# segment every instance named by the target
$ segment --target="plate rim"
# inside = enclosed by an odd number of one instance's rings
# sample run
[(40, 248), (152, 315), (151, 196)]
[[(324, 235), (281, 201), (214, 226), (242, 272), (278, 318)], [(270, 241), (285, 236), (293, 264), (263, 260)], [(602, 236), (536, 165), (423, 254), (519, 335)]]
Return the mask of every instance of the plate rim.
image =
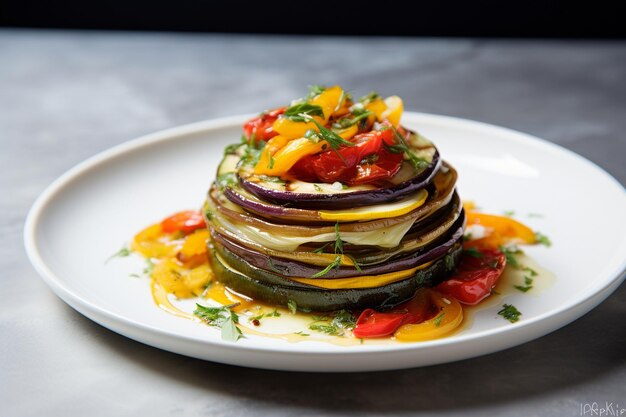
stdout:
[[(101, 315), (110, 321), (118, 322), (122, 325), (136, 327), (143, 331), (173, 339), (246, 351), (299, 354), (346, 355), (400, 352), (461, 344), (515, 332), (521, 332), (546, 320), (560, 318), (560, 325), (541, 333), (544, 335), (568, 324), (585, 314), (617, 289), (626, 276), (626, 255), (622, 260), (621, 265), (606, 275), (612, 277), (595, 284), (583, 296), (562, 304), (555, 310), (550, 310), (530, 319), (521, 321), (510, 326), (483, 330), (475, 333), (417, 343), (385, 345), (341, 346), (329, 345), (305, 345), (285, 342), (270, 346), (228, 342), (212, 337), (204, 339), (168, 331), (153, 325), (134, 320), (106, 309), (86, 299), (63, 283), (63, 279), (55, 274), (44, 261), (37, 244), (37, 230), (46, 207), (67, 187), (80, 177), (105, 164), (112, 159), (145, 146), (149, 146), (163, 142), (183, 140), (186, 135), (229, 127), (241, 123), (252, 115), (246, 114), (211, 119), (182, 125), (161, 130), (127, 141), (104, 150), (78, 163), (66, 171), (47, 186), (34, 202), (29, 211), (24, 226), (24, 244), (27, 256), (33, 267), (55, 294), (74, 309), (96, 322), (120, 334), (119, 329), (113, 329), (92, 315)], [(617, 179), (595, 163), (564, 147), (532, 135), (502, 126), (453, 116), (406, 111), (404, 117), (418, 123), (420, 119), (428, 119), (428, 123), (477, 130), (486, 129), (506, 135), (507, 139), (565, 154), (599, 173), (608, 181), (622, 190), (622, 197), (626, 202), (626, 190)], [(591, 301), (591, 305), (563, 319), (571, 311)], [(534, 336), (524, 338), (527, 342), (540, 336)], [(129, 338), (141, 341), (137, 338), (124, 334)]]

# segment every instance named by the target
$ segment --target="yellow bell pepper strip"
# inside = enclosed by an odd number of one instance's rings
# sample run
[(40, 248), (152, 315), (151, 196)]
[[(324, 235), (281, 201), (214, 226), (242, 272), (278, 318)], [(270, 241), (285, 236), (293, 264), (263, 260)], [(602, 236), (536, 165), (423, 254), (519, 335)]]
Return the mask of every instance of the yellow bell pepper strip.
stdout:
[(209, 239), (209, 234), (208, 230), (204, 229), (203, 230), (199, 230), (186, 237), (180, 250), (176, 256), (179, 261), (188, 267), (194, 267), (208, 262), (206, 241)]
[(135, 235), (130, 245), (131, 250), (136, 252), (147, 258), (161, 258), (175, 256), (178, 251), (180, 246), (180, 241), (172, 240), (172, 236), (163, 232), (161, 224), (157, 223), (150, 226), (144, 229)]
[(256, 172), (256, 167), (267, 167), (271, 165), (271, 160), (276, 152), (282, 148), (288, 143), (290, 139), (282, 135), (278, 135), (269, 140), (266, 145), (261, 152), (259, 159), (255, 168), (255, 174)]
[(466, 242), (466, 245), (471, 247), (490, 248), (495, 249), (506, 244), (518, 242), (528, 244), (532, 244), (536, 243), (536, 236), (534, 231), (525, 225), (509, 217), (480, 213), (473, 211), (466, 212), (468, 226), (473, 225), (479, 225), (484, 226), (488, 235), (482, 238)]
[(279, 176), (285, 175), (290, 168), (300, 159), (304, 156), (318, 153), (330, 147), (326, 141), (320, 141), (315, 143), (306, 138), (290, 140), (286, 145), (277, 151), (274, 155), (270, 157), (267, 163), (259, 162), (254, 169), (254, 173), (258, 175)]
[(377, 120), (381, 121), (384, 120), (382, 116), (385, 111), (387, 110), (387, 106), (383, 100), (379, 98), (377, 98), (364, 105), (365, 109), (373, 113)]
[(390, 96), (385, 99), (384, 102), (386, 106), (386, 110), (382, 113), (380, 117), (381, 121), (384, 120), (388, 120), (394, 127), (398, 127), (403, 111), (403, 103), (401, 98), (397, 96)]
[(335, 134), (336, 133), (341, 137), (346, 140), (349, 140), (353, 138), (358, 132), (358, 126), (355, 124), (345, 129), (339, 130), (335, 130)]
[(308, 101), (312, 104), (320, 106), (323, 110), (324, 114), (324, 122), (327, 122), (333, 113), (341, 108), (345, 100), (346, 95), (342, 88), (338, 86), (333, 86), (325, 89), (318, 95), (310, 100)]
[(194, 296), (198, 296), (203, 293), (207, 285), (213, 278), (213, 273), (208, 264), (203, 264), (191, 269), (185, 267), (171, 258), (169, 258), (155, 264), (152, 274), (153, 279), (168, 293), (173, 294), (179, 298), (189, 298)]
[[(290, 139), (302, 138), (309, 129), (318, 130), (316, 125), (312, 122), (306, 122), (294, 121), (284, 117), (281, 117), (276, 120), (273, 125), (273, 130), (285, 138)], [(323, 124), (324, 120), (320, 117), (314, 115), (314, 119)]]
[(403, 341), (424, 341), (439, 338), (448, 334), (460, 326), (463, 320), (463, 311), (462, 307), (458, 301), (451, 297), (447, 298), (435, 291), (431, 290), (425, 290), (426, 295), (431, 304), (436, 307), (438, 311), (434, 317), (417, 324), (405, 324), (399, 327), (394, 334), (396, 340)]

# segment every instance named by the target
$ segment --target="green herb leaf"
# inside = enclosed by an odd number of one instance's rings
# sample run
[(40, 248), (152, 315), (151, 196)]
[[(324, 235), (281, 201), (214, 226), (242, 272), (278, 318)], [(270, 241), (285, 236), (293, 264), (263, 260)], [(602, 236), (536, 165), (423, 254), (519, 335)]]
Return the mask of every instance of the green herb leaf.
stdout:
[(311, 252), (316, 253), (323, 253), (325, 248), (331, 243), (329, 242)]
[(358, 272), (362, 272), (362, 269), (360, 265), (356, 259), (352, 255), (348, 254), (344, 256), (347, 256), (353, 263), (355, 268)]
[(334, 229), (335, 229), (335, 235), (336, 235), (334, 247), (334, 251), (336, 254), (339, 253), (343, 253), (343, 242), (340, 235), (339, 228), (339, 222), (336, 222)]
[(325, 91), (325, 87), (318, 85), (311, 85), (313, 86), (309, 86), (309, 91), (307, 96), (307, 100), (314, 98), (319, 95)]
[(285, 182), (283, 179), (277, 176), (271, 176), (263, 175), (259, 175), (258, 178), (262, 181), (273, 183), (275, 183), (284, 184)]
[(221, 335), (222, 339), (235, 342), (239, 340), (239, 339), (243, 337), (241, 330), (236, 325), (232, 315), (225, 320), (221, 326)]
[(227, 173), (221, 174), (216, 177), (216, 182), (219, 188), (222, 192), (225, 188), (229, 187), (231, 188), (238, 184), (237, 178), (235, 173), (233, 172), (229, 172)]
[(271, 270), (280, 274), (282, 274), (282, 271), (275, 266), (271, 258), (271, 257), (268, 256), (267, 260), (267, 264), (268, 266)]
[(337, 268), (340, 266), (341, 262), (341, 255), (337, 255), (337, 256), (334, 261), (327, 266), (327, 267), (320, 271), (310, 276), (310, 278), (318, 278), (324, 276), (330, 272), (333, 268)]
[(356, 114), (356, 109), (353, 113), (353, 117), (345, 117), (338, 120), (332, 125), (333, 128), (341, 130), (346, 129), (358, 123), (363, 120), (368, 118), (372, 113), (371, 111), (365, 110), (358, 111), (358, 114)]
[(310, 336), (310, 334), (306, 333), (305, 333), (302, 331), (297, 331), (299, 332), (295, 332), (293, 333), (301, 336)]
[(366, 105), (376, 100), (381, 98), (381, 97), (377, 92), (373, 91), (360, 98), (359, 101), (364, 105)]
[(307, 121), (307, 117), (311, 119), (313, 115), (314, 116), (324, 117), (323, 108), (320, 106), (305, 102), (303, 102), (290, 107), (285, 110), (284, 117), (296, 122), (302, 122)]
[(292, 315), (297, 313), (297, 305), (295, 301), (291, 300), (289, 300), (288, 303), (288, 308)]
[(523, 270), (529, 273), (531, 277), (534, 277), (538, 275), (538, 272), (533, 269), (529, 267), (524, 267)]
[(193, 313), (209, 325), (220, 328), (223, 340), (236, 341), (243, 337), (241, 330), (236, 326), (239, 322), (239, 316), (230, 309), (240, 304), (238, 303), (234, 303), (226, 306), (216, 307), (203, 306), (199, 304), (196, 304), (196, 308)]
[(310, 324), (309, 329), (331, 335), (342, 336), (345, 332), (345, 330), (350, 330), (354, 328), (356, 324), (356, 317), (350, 312), (346, 310), (338, 310), (333, 313), (332, 319), (328, 316), (324, 316), (314, 317), (314, 321)]
[(513, 286), (520, 291), (525, 293), (526, 292), (533, 288), (533, 284), (532, 286), (534, 280), (530, 277), (525, 275), (524, 280), (524, 285), (517, 285)]
[(409, 160), (416, 170), (420, 170), (427, 167), (429, 163), (426, 159), (419, 157), (411, 150), (406, 141), (394, 127), (390, 127), (393, 131), (396, 138), (398, 142), (396, 145), (385, 145), (387, 149), (393, 153), (404, 153), (405, 158)]
[(336, 151), (340, 146), (353, 147), (354, 143), (347, 141), (337, 134), (331, 130), (325, 127), (310, 116), (308, 115), (303, 115), (306, 121), (312, 122), (316, 125), (320, 132), (316, 132), (313, 130), (309, 130), (305, 136), (310, 139), (315, 137), (319, 140), (325, 140), (338, 155), (343, 159), (343, 157)]
[(513, 323), (517, 322), (522, 314), (516, 307), (510, 304), (504, 304), (503, 307), (497, 314), (503, 317), (509, 321), (509, 322)]
[(128, 257), (132, 252), (128, 247), (124, 246), (119, 251), (115, 253), (105, 260), (105, 264), (109, 262), (111, 260), (118, 257)]
[(442, 324), (441, 323), (443, 316), (444, 318), (445, 312), (442, 312), (434, 319), (434, 323), (436, 327), (438, 327)]
[(508, 266), (509, 265), (516, 269), (520, 269), (521, 267), (520, 263), (519, 262), (515, 256), (517, 254), (523, 254), (523, 251), (522, 251), (516, 247), (506, 247), (502, 246), (498, 249), (505, 255)]
[(226, 146), (224, 149), (224, 156), (230, 155), (231, 154), (235, 154), (237, 150), (241, 145), (241, 143), (234, 143), (236, 144), (231, 144)]
[(511, 217), (513, 217), (515, 215), (515, 211), (511, 210), (507, 210), (503, 211), (504, 216)]
[(314, 184), (314, 189), (318, 192), (323, 192), (323, 189), (318, 184)]
[(464, 250), (463, 253), (466, 255), (476, 258), (484, 258), (484, 254), (480, 251), (474, 247), (470, 247), (470, 248)]
[(249, 321), (251, 322), (255, 320), (260, 320), (267, 317), (280, 317), (281, 315), (282, 314), (276, 310), (278, 309), (273, 309), (275, 310), (269, 313), (265, 313), (254, 316), (249, 317), (248, 320)]
[(552, 244), (551, 240), (545, 235), (539, 232), (536, 232), (535, 234), (535, 238), (538, 243), (543, 245), (547, 247), (550, 247)]

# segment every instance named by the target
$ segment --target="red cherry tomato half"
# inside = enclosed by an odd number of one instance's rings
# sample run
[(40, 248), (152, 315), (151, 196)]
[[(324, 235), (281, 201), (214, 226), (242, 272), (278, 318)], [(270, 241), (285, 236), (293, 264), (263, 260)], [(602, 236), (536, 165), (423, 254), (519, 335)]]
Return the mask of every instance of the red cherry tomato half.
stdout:
[(260, 140), (267, 141), (278, 134), (273, 130), (272, 126), (278, 117), (285, 112), (286, 107), (282, 107), (269, 111), (268, 111), (255, 118), (251, 119), (244, 124), (243, 128), (245, 136), (248, 140), (254, 134), (256, 140)]
[(168, 217), (161, 222), (162, 231), (166, 233), (173, 233), (181, 230), (183, 233), (188, 234), (198, 229), (205, 227), (205, 222), (201, 212), (192, 210), (187, 210), (176, 213)]
[(437, 315), (440, 309), (433, 302), (432, 295), (435, 293), (429, 289), (422, 289), (417, 292), (414, 298), (402, 304), (387, 312), (377, 312), (371, 309), (364, 310), (359, 317), (353, 331), (354, 337), (363, 338), (368, 338), (383, 337), (391, 335), (400, 327), (405, 324), (414, 324), (423, 322)]
[(289, 172), (300, 180), (309, 181), (319, 181), (327, 183), (332, 183), (338, 181), (350, 185), (364, 184), (389, 178), (396, 174), (400, 167), (404, 156), (400, 153), (396, 154), (387, 151), (383, 144), (393, 144), (393, 130), (388, 129), (381, 131), (373, 131), (357, 135), (352, 140), (354, 146), (343, 147), (337, 151), (331, 150), (315, 155), (308, 156), (300, 159)]
[(470, 305), (476, 304), (491, 294), (493, 288), (502, 274), (506, 265), (506, 258), (504, 254), (498, 250), (492, 249), (476, 249), (472, 254), (464, 254), (458, 267), (457, 273), (447, 280), (438, 285), (436, 289), (442, 293), (450, 296), (456, 298), (459, 302)]
[(388, 336), (394, 333), (401, 325), (410, 322), (412, 317), (410, 313), (392, 313), (394, 312), (383, 313), (377, 312), (372, 309), (367, 309), (362, 312), (357, 321), (353, 333), (356, 338), (371, 338)]

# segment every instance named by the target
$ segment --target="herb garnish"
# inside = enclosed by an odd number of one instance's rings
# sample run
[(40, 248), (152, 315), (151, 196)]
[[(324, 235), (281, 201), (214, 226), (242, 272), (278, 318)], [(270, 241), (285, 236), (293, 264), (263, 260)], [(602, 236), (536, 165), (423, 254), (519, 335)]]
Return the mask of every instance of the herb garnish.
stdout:
[(516, 307), (510, 304), (504, 304), (503, 307), (497, 314), (500, 315), (506, 319), (510, 322), (513, 323), (517, 322), (522, 314)]
[(343, 159), (343, 156), (336, 151), (340, 146), (344, 146), (351, 147), (355, 144), (344, 139), (340, 136), (331, 130), (325, 127), (314, 119), (314, 118), (306, 114), (302, 114), (304, 120), (314, 123), (319, 130), (318, 132), (313, 129), (308, 130), (305, 134), (306, 138), (316, 143), (324, 139), (338, 155)]
[(336, 254), (339, 253), (343, 253), (343, 241), (342, 241), (339, 229), (339, 222), (337, 221), (334, 227), (335, 233), (335, 238), (334, 251)]
[(345, 117), (339, 120), (333, 124), (333, 128), (338, 129), (346, 129), (358, 123), (363, 120), (368, 118), (369, 116), (373, 114), (371, 111), (363, 109), (358, 108), (354, 108), (352, 111), (353, 117)]
[(341, 255), (337, 255), (335, 259), (328, 266), (322, 270), (310, 276), (310, 278), (318, 278), (323, 276), (327, 274), (334, 268), (338, 268), (341, 264), (342, 257)]
[(269, 313), (265, 313), (254, 316), (248, 318), (248, 321), (260, 320), (267, 317), (280, 317), (281, 315), (282, 314), (276, 310), (278, 309), (274, 309), (273, 311)]
[(232, 308), (240, 304), (238, 303), (228, 305), (219, 307), (209, 307), (196, 304), (196, 309), (193, 313), (209, 325), (212, 326), (221, 328), (221, 334), (223, 340), (236, 341), (243, 337), (241, 330), (236, 326), (239, 322), (239, 317), (236, 313), (232, 311)]
[(124, 246), (119, 251), (115, 253), (105, 260), (105, 264), (107, 263), (114, 258), (119, 257), (128, 257), (133, 252), (128, 247)]
[(514, 246), (507, 247), (503, 246), (500, 246), (500, 251), (505, 255), (507, 263), (508, 264), (516, 269), (522, 268), (515, 256), (517, 254), (523, 254), (523, 251)]
[(504, 210), (503, 213), (503, 215), (509, 217), (513, 217), (515, 215), (515, 211), (511, 210)]
[(274, 157), (272, 156), (271, 155), (267, 166), (268, 169), (273, 169), (275, 161)]
[(323, 316), (314, 317), (314, 321), (309, 325), (309, 329), (330, 335), (342, 336), (346, 330), (350, 330), (354, 328), (356, 324), (356, 317), (350, 312), (346, 310), (340, 310), (333, 313), (333, 318), (328, 323), (329, 317), (325, 315)]
[(480, 251), (474, 247), (469, 247), (463, 251), (464, 254), (475, 258), (484, 258), (484, 254)]
[(311, 252), (316, 253), (323, 253), (325, 248), (331, 243), (329, 242)]
[(526, 292), (533, 288), (533, 278), (529, 277), (530, 276), (525, 276), (524, 279), (524, 285), (517, 285), (513, 286), (520, 291), (525, 293)]
[(312, 85), (314, 86), (309, 86), (309, 92), (306, 98), (307, 99), (311, 99), (319, 95), (325, 91), (325, 87), (318, 85)]
[(293, 333), (301, 336), (310, 336), (310, 334), (306, 333), (305, 333), (302, 331), (297, 331), (299, 332), (295, 332)]
[(550, 247), (552, 244), (551, 240), (545, 235), (539, 232), (535, 232), (535, 238), (538, 243), (543, 245), (547, 247)]
[(297, 305), (295, 301), (291, 300), (289, 300), (287, 306), (291, 314), (296, 314), (297, 310)]
[(362, 97), (361, 97), (359, 101), (364, 105), (366, 105), (376, 100), (381, 98), (381, 97), (377, 92), (373, 91), (366, 95)]
[(411, 150), (406, 141), (404, 137), (393, 127), (388, 127), (394, 130), (393, 131), (395, 136), (398, 141), (398, 143), (394, 145), (385, 145), (386, 149), (393, 153), (404, 153), (405, 157), (409, 160), (416, 170), (419, 170), (427, 167), (429, 163), (426, 159), (419, 157)]
[(228, 172), (218, 175), (216, 178), (216, 182), (220, 190), (224, 191), (223, 190), (228, 187), (232, 188), (234, 186), (238, 183), (237, 178), (234, 172)]
[(434, 323), (436, 327), (439, 327), (441, 324), (441, 322), (445, 314), (445, 312), (441, 312), (434, 320)]
[[(228, 145), (224, 148), (224, 156), (231, 155), (229, 154), (234, 154), (238, 148), (243, 144), (241, 143), (236, 143)], [(245, 136), (242, 138), (244, 139), (243, 143), (246, 143)]]
[(318, 184), (314, 184), (314, 189), (318, 192), (323, 192), (323, 190)]
[(308, 118), (312, 119), (312, 116), (324, 117), (324, 113), (322, 107), (318, 105), (311, 104), (311, 103), (304, 102), (302, 103), (296, 104), (290, 107), (285, 110), (284, 117), (295, 122), (306, 122)]

